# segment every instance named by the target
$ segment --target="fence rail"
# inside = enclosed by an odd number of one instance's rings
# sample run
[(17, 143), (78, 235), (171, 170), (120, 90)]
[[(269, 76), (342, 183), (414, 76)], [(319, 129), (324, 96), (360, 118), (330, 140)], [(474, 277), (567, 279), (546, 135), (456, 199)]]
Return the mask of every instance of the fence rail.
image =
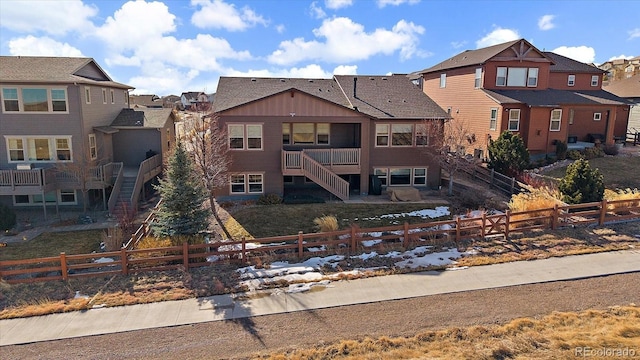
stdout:
[(513, 177), (510, 177), (495, 171), (494, 169), (488, 169), (478, 165), (473, 165), (469, 167), (462, 167), (461, 171), (469, 175), (472, 179), (481, 181), (489, 185), (490, 188), (494, 188), (507, 195), (511, 195), (515, 193), (520, 193), (523, 189), (523, 184)]
[(301, 258), (339, 252), (356, 253), (393, 243), (408, 247), (426, 242), (458, 242), (467, 239), (478, 239), (497, 234), (509, 237), (510, 232), (534, 229), (557, 229), (563, 227), (590, 224), (602, 225), (609, 222), (640, 219), (640, 200), (625, 200), (607, 201), (564, 206), (520, 212), (507, 212), (503, 214), (487, 215), (471, 218), (458, 217), (452, 220), (361, 229), (354, 226), (340, 231), (317, 233), (300, 233), (293, 235), (189, 245), (150, 249), (130, 249), (129, 245), (140, 239), (135, 236), (120, 251), (78, 255), (68, 255), (62, 252), (59, 257), (4, 261), (0, 261), (0, 277), (8, 283), (24, 283), (63, 280), (74, 278), (166, 270), (182, 268), (187, 269), (209, 265), (216, 261), (234, 261), (244, 263), (255, 257), (296, 257)]

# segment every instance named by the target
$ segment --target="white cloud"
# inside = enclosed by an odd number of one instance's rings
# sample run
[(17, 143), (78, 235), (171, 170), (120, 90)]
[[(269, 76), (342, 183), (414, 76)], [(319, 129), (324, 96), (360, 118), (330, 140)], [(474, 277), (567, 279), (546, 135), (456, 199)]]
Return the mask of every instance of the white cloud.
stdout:
[(352, 5), (353, 5), (353, 0), (325, 0), (325, 6), (329, 9), (337, 10), (338, 9), (348, 7)]
[(451, 45), (454, 49), (458, 49), (466, 45), (467, 41), (455, 41), (450, 43)]
[(608, 61), (611, 61), (619, 59), (628, 59), (626, 60), (633, 58), (633, 56), (627, 56), (622, 54), (618, 56), (614, 56), (608, 59)]
[(358, 66), (356, 65), (341, 65), (337, 67), (333, 70), (333, 74), (336, 75), (356, 75)]
[(555, 15), (545, 15), (541, 17), (540, 17), (538, 21), (538, 27), (539, 29), (544, 31), (552, 29), (556, 26), (552, 22), (555, 17)]
[(325, 18), (327, 16), (324, 10), (319, 6), (318, 5), (316, 1), (315, 1), (310, 4), (309, 12), (310, 11), (312, 17), (319, 19)]
[(506, 42), (519, 39), (520, 37), (517, 31), (518, 30), (506, 29), (498, 27), (491, 32), (476, 42), (476, 48), (482, 48)]
[(286, 28), (284, 24), (280, 24), (275, 27), (275, 28), (278, 33), (281, 34), (285, 32)]
[(21, 38), (16, 38), (9, 41), (9, 51), (12, 56), (49, 56), (72, 57), (85, 57), (80, 50), (66, 43), (59, 42), (48, 37), (36, 37), (29, 35)]
[(551, 51), (553, 52), (567, 57), (584, 63), (593, 63), (595, 59), (595, 52), (594, 48), (585, 46), (569, 47), (565, 46), (561, 46)]
[(229, 31), (242, 31), (259, 24), (266, 26), (269, 23), (262, 16), (257, 14), (250, 8), (246, 6), (239, 10), (232, 4), (228, 4), (221, 0), (191, 0), (191, 4), (199, 8), (192, 16), (191, 21), (194, 26), (201, 28), (212, 28), (225, 29)]
[(268, 69), (243, 71), (231, 70), (227, 70), (223, 76), (232, 76), (255, 77), (271, 77), (294, 78), (323, 78), (325, 79), (333, 77), (331, 73), (324, 70), (318, 64), (310, 64), (301, 68), (294, 67), (289, 69), (284, 69), (266, 70)]
[(411, 22), (401, 20), (390, 30), (380, 28), (368, 33), (365, 30), (363, 25), (354, 22), (348, 18), (340, 17), (324, 20), (321, 26), (313, 31), (315, 37), (325, 41), (311, 40), (306, 42), (304, 38), (298, 38), (281, 42), (278, 50), (274, 51), (268, 58), (271, 63), (286, 65), (308, 60), (319, 60), (327, 62), (349, 62), (363, 60), (378, 54), (390, 55), (398, 50), (402, 59), (408, 59), (414, 56), (425, 56), (424, 52), (418, 50), (417, 45), (419, 41), (418, 35), (424, 34), (424, 28)]
[(394, 6), (398, 6), (403, 4), (406, 3), (411, 5), (416, 4), (420, 2), (420, 0), (377, 0), (377, 4), (379, 8), (383, 8), (387, 6), (387, 5)]
[(22, 32), (31, 33), (40, 31), (47, 34), (54, 35), (64, 35), (72, 31), (82, 33), (86, 31), (90, 31), (93, 26), (89, 19), (97, 14), (98, 10), (95, 6), (83, 4), (81, 0), (53, 1), (15, 0), (17, 1), (4, 2), (0, 12), (0, 26), (16, 32)]
[(103, 25), (97, 29), (96, 34), (109, 45), (111, 49), (118, 51), (126, 49), (134, 49), (149, 42), (156, 40), (165, 34), (176, 32), (175, 15), (171, 14), (165, 4), (158, 2), (148, 3), (144, 1), (131, 1), (124, 4), (120, 9), (115, 12), (113, 16), (108, 17)]
[(640, 28), (635, 28), (629, 31), (628, 30), (629, 37), (628, 39), (630, 40), (636, 38), (640, 38)]

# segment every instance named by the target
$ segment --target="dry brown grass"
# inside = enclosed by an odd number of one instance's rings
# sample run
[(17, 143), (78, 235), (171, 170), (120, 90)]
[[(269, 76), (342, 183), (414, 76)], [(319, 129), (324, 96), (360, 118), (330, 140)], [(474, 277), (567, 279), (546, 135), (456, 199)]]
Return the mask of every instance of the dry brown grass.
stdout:
[(633, 352), (637, 358), (640, 354), (640, 308), (634, 305), (621, 307), (613, 307), (606, 310), (589, 310), (578, 313), (568, 312), (555, 312), (540, 319), (526, 318), (515, 319), (504, 325), (486, 326), (475, 326), (423, 332), (411, 337), (394, 337), (367, 338), (356, 340), (343, 340), (338, 343), (259, 356), (254, 358), (275, 360), (328, 359), (411, 359), (418, 358), (441, 359), (502, 359), (511, 358), (534, 359), (567, 359), (582, 358), (581, 348), (600, 349), (604, 348)]

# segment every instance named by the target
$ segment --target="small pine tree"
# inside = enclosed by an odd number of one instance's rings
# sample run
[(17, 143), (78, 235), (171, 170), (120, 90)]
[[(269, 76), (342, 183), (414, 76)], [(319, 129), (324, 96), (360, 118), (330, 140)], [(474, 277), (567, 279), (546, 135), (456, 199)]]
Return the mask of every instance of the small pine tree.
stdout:
[(193, 237), (208, 228), (208, 210), (203, 206), (203, 202), (207, 200), (207, 194), (200, 180), (196, 176), (197, 172), (194, 167), (193, 161), (179, 141), (173, 153), (169, 158), (165, 178), (161, 179), (158, 185), (153, 186), (159, 191), (162, 201), (156, 215), (156, 221), (151, 226), (155, 235), (160, 237), (185, 236)]
[(488, 147), (489, 157), (488, 167), (493, 169), (497, 172), (511, 176), (515, 176), (521, 173), (529, 164), (529, 153), (525, 146), (523, 141), (520, 136), (509, 131), (504, 131), (497, 140), (491, 142)]
[(579, 159), (572, 164), (568, 166), (565, 176), (560, 180), (559, 189), (563, 196), (564, 201), (570, 204), (575, 204), (602, 201), (605, 189), (603, 181), (603, 176), (599, 169), (592, 169), (587, 160)]

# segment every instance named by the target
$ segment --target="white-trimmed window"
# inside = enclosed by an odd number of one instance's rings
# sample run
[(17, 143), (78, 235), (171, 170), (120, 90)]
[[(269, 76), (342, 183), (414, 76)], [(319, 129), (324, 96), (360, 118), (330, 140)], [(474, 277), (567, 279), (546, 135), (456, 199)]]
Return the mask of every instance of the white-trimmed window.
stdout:
[(491, 108), (490, 111), (490, 124), (489, 129), (492, 130), (496, 130), (497, 128), (497, 122), (498, 112), (498, 108)]
[(7, 137), (6, 139), (9, 158), (9, 162), (72, 162), (71, 137)]
[(247, 139), (247, 149), (252, 150), (262, 150), (262, 125), (246, 125)]
[(429, 135), (427, 126), (424, 124), (416, 124), (415, 141), (416, 146), (428, 146), (429, 144)]
[(17, 113), (68, 113), (68, 107), (67, 92), (66, 88), (48, 88), (26, 87), (7, 87), (2, 89), (2, 108), (3, 112), (10, 113), (16, 112)]
[(444, 73), (440, 75), (440, 88), (445, 88), (446, 86), (446, 73)]
[(551, 111), (550, 124), (550, 126), (549, 130), (552, 131), (560, 131), (561, 125), (562, 110), (560, 109), (555, 109)]
[(538, 68), (530, 68), (528, 69), (527, 82), (527, 87), (537, 87), (538, 75)]
[(97, 151), (96, 138), (95, 134), (89, 134), (89, 151), (91, 160), (93, 160), (97, 159)]
[(567, 85), (570, 86), (575, 86), (575, 76), (574, 74), (570, 74), (569, 76), (568, 74)]
[(389, 146), (389, 125), (387, 124), (376, 124), (376, 146)]
[(597, 75), (593, 75), (591, 78), (591, 86), (594, 87), (598, 86), (599, 82), (599, 76)]
[(475, 72), (474, 83), (474, 88), (480, 88), (482, 84), (481, 85), (482, 75), (482, 68), (476, 68)]
[(129, 96), (128, 96), (129, 94), (127, 90), (125, 90), (123, 91), (124, 95), (124, 104), (128, 105), (129, 101)]
[(496, 86), (506, 86), (507, 82), (507, 68), (505, 67), (497, 67), (496, 78)]
[(374, 175), (379, 178), (380, 181), (382, 186), (386, 186), (388, 183), (388, 169), (386, 168), (374, 168)]
[(598, 112), (594, 112), (593, 116), (593, 120), (596, 121), (600, 121), (602, 117), (602, 113)]
[(87, 104), (91, 104), (91, 93), (89, 85), (84, 87), (85, 97), (85, 103)]
[(537, 85), (539, 70), (538, 68), (504, 67), (497, 67), (496, 80), (496, 86), (521, 87), (536, 87)]
[(391, 124), (391, 146), (412, 146), (413, 128), (413, 124)]
[(520, 111), (520, 109), (510, 109), (509, 111), (509, 115), (508, 130), (511, 131), (519, 131)]
[(236, 150), (262, 150), (262, 124), (228, 124), (229, 149)]
[(250, 173), (246, 174), (234, 174), (230, 175), (230, 194), (258, 194), (263, 193), (264, 188), (263, 183), (264, 178), (263, 174), (255, 174)]
[(413, 171), (413, 185), (418, 186), (426, 186), (427, 173), (427, 169), (425, 168), (414, 168)]
[(103, 104), (107, 104), (107, 89), (103, 88), (102, 89), (102, 94)]
[(115, 104), (115, 93), (113, 89), (110, 89), (110, 96), (111, 104)]

